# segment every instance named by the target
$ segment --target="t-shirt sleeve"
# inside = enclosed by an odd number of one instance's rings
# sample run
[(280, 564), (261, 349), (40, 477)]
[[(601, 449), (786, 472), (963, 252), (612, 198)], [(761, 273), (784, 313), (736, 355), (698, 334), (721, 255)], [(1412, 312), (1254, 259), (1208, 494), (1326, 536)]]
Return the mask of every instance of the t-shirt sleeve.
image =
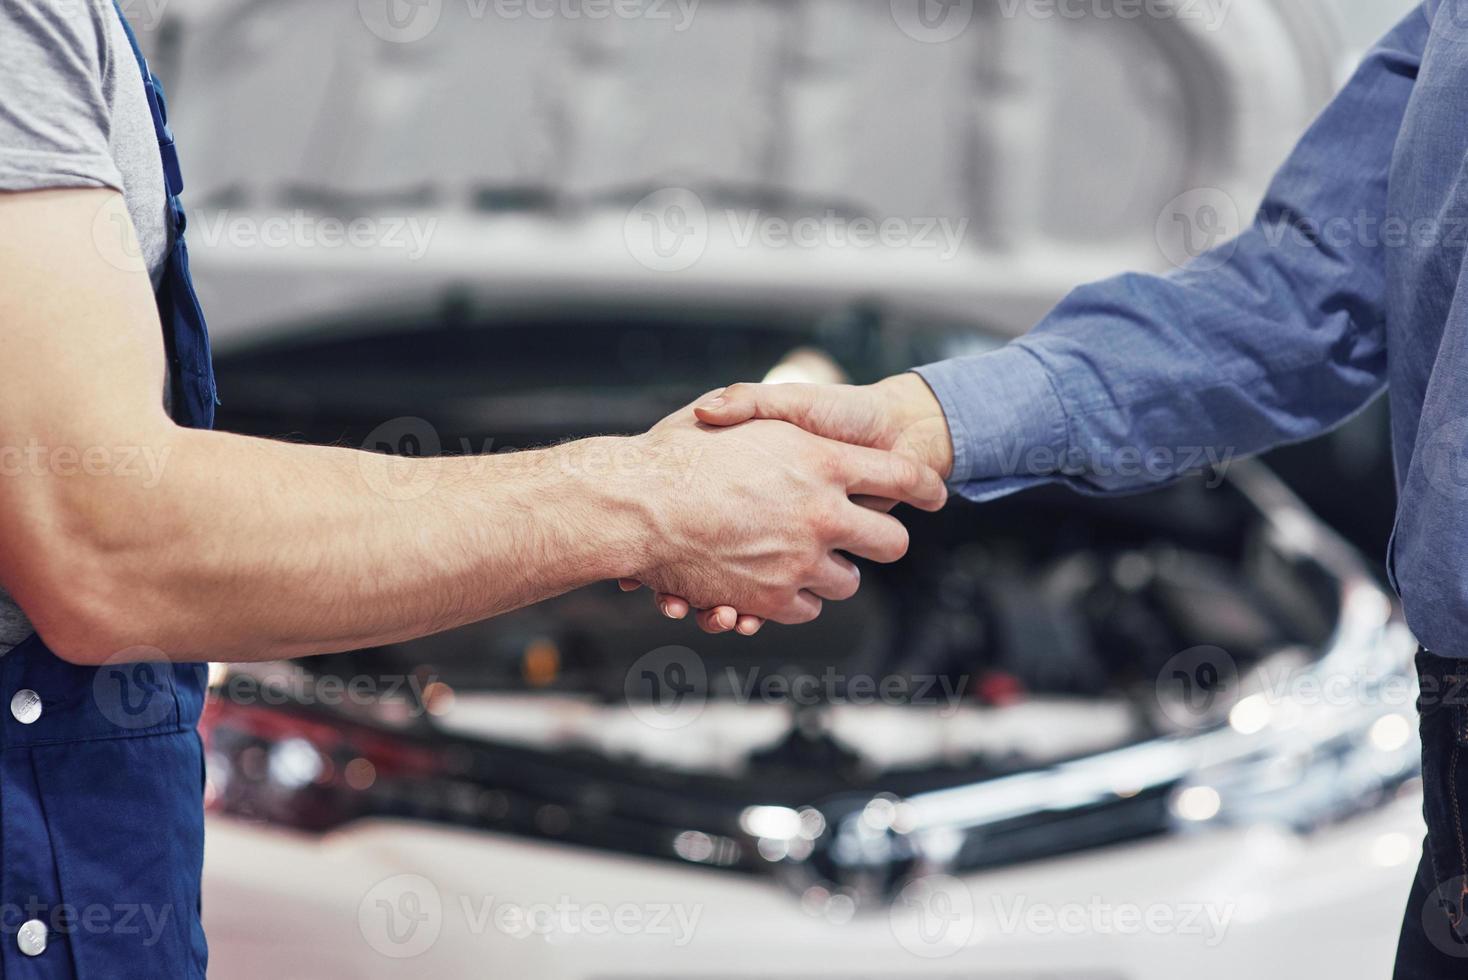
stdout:
[(109, 53), (110, 17), (114, 16), (109, 0), (3, 0), (0, 4), (0, 192), (69, 187), (108, 187), (123, 190), (123, 178), (110, 152), (110, 103), (105, 90)]

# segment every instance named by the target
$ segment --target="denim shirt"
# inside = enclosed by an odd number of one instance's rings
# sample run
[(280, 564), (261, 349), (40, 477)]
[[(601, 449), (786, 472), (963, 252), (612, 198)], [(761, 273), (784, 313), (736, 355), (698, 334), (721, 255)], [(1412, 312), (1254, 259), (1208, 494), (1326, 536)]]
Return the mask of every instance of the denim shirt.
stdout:
[(1237, 238), (1166, 275), (1128, 274), (1075, 290), (1029, 334), (1000, 350), (919, 368), (948, 415), (955, 451), (954, 487), (970, 499), (985, 500), (1041, 483), (1060, 482), (1091, 495), (1132, 492), (1159, 485), (1207, 461), (1195, 446), (1221, 460), (1312, 437), (1340, 424), (1388, 386), (1400, 504), (1388, 565), (1410, 625), (1423, 645), (1445, 656), (1468, 656), (1468, 301), (1464, 261), (1468, 235), (1468, 0), (1426, 0), (1371, 50), (1340, 95), (1322, 112), (1276, 175), (1252, 224)]

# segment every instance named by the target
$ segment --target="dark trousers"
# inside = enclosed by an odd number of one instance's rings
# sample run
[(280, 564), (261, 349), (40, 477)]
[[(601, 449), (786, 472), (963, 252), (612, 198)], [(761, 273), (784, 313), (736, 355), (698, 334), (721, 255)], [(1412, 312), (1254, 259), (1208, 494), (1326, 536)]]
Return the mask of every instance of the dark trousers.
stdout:
[(1468, 979), (1468, 660), (1442, 658), (1422, 650), (1416, 660), (1421, 689), (1418, 704), (1423, 753), (1424, 813), (1428, 829), (1424, 850), (1405, 911), (1394, 972), (1395, 980)]

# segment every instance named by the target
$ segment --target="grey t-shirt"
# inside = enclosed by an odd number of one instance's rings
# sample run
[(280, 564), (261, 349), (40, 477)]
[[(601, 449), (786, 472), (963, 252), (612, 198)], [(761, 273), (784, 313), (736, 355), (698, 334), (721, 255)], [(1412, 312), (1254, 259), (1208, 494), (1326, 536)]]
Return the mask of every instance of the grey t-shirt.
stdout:
[[(0, 192), (63, 188), (112, 188), (122, 193), (141, 248), (141, 257), (156, 285), (168, 252), (169, 238), (161, 160), (137, 62), (111, 0), (3, 0), (0, 4)], [(0, 651), (7, 650), (32, 632), (24, 612), (0, 589)], [(96, 234), (122, 233), (101, 217)]]

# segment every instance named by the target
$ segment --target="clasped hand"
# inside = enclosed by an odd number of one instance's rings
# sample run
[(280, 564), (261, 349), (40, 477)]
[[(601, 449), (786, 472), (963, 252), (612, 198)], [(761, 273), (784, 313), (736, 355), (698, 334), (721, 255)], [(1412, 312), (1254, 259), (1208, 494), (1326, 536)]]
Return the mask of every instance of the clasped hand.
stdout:
[(660, 540), (650, 551), (646, 567), (619, 582), (626, 592), (650, 585), (663, 615), (679, 620), (698, 609), (697, 623), (707, 632), (753, 635), (767, 619), (786, 624), (809, 622), (820, 613), (823, 600), (845, 600), (856, 593), (861, 574), (844, 553), (884, 563), (896, 561), (908, 551), (907, 529), (887, 512), (901, 502), (933, 512), (947, 503), (944, 482), (953, 468), (953, 447), (947, 423), (937, 399), (919, 376), (907, 373), (870, 386), (737, 384), (709, 395), (654, 427), (644, 438), (658, 442), (704, 440), (691, 448), (697, 461), (676, 506), (651, 514)]

